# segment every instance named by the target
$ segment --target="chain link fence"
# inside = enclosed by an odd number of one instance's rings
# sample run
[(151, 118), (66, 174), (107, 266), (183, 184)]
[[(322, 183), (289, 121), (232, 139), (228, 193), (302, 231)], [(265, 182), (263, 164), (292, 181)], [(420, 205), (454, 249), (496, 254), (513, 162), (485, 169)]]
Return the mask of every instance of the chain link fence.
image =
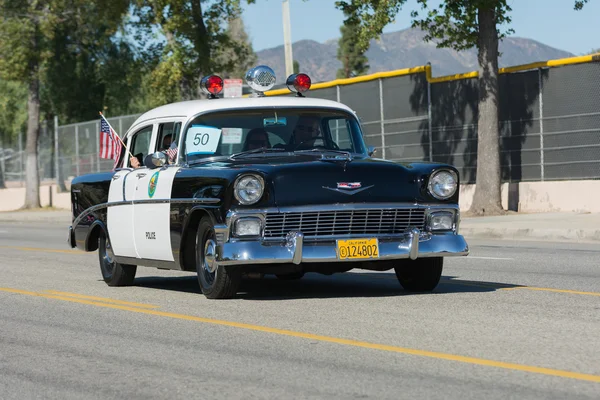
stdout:
[[(600, 61), (600, 56), (589, 62), (553, 67), (543, 66), (527, 70), (499, 74), (499, 95), (500, 138), (502, 178), (506, 182), (589, 179), (600, 179)], [(462, 183), (474, 183), (477, 163), (477, 107), (479, 95), (476, 78), (469, 74), (457, 77), (432, 78), (429, 65), (404, 74), (375, 74), (373, 79), (343, 85), (317, 84), (308, 96), (343, 102), (356, 111), (361, 120), (367, 144), (377, 148), (377, 157), (400, 162), (429, 161), (449, 163), (460, 169)], [(56, 127), (57, 131), (45, 125), (40, 138), (40, 177), (64, 183), (81, 174), (111, 170), (114, 161), (99, 159), (99, 120)], [(5, 182), (21, 182), (24, 177), (24, 138), (20, 138), (21, 147), (0, 150), (0, 164)], [(107, 118), (116, 131), (122, 136), (137, 118), (140, 114)]]

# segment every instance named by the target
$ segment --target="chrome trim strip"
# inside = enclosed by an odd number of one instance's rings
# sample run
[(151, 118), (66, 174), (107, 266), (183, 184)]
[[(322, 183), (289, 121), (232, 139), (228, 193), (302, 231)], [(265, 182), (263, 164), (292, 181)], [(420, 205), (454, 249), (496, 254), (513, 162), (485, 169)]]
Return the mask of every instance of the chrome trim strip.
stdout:
[(290, 247), (291, 245), (294, 249), (292, 260), (293, 263), (297, 265), (301, 263), (302, 259), (303, 241), (304, 237), (303, 233), (299, 232), (294, 232), (288, 235), (288, 242)]
[(80, 221), (91, 213), (104, 208), (119, 206), (123, 205), (146, 204), (166, 203), (177, 204), (185, 204), (189, 203), (196, 204), (214, 204), (219, 203), (222, 199), (214, 198), (190, 198), (188, 199), (179, 198), (175, 199), (150, 199), (127, 201), (120, 201), (107, 203), (103, 203), (90, 207), (82, 212), (73, 222), (72, 227), (76, 228)]
[(420, 233), (419, 229), (414, 228), (410, 231), (409, 235), (409, 239), (410, 243), (409, 248), (409, 257), (412, 261), (413, 260), (417, 259), (419, 250), (419, 243)]

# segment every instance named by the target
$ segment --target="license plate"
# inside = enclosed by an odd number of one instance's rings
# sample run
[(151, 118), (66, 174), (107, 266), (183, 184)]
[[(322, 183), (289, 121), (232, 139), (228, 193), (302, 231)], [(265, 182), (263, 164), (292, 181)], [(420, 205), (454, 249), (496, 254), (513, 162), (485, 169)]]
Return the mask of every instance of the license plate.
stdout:
[(369, 239), (359, 239), (341, 240), (337, 240), (337, 255), (339, 260), (354, 259), (370, 259), (379, 258), (378, 240), (374, 237)]

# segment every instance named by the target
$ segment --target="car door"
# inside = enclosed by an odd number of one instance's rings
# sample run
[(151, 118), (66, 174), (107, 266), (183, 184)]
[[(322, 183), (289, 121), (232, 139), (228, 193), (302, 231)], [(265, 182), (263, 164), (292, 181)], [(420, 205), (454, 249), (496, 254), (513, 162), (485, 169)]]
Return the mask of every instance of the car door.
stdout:
[[(151, 260), (174, 261), (171, 243), (170, 228), (170, 221), (171, 197), (173, 182), (176, 174), (181, 168), (177, 165), (167, 165), (160, 168), (144, 170), (145, 175), (139, 178), (135, 194), (135, 203), (134, 222), (135, 230), (134, 234), (136, 247), (141, 258)], [(177, 144), (181, 122), (171, 121), (157, 124), (156, 144), (155, 149), (159, 151), (166, 151), (170, 146), (173, 139)]]
[[(109, 190), (108, 202), (116, 204), (108, 206), (107, 215), (107, 227), (114, 255), (136, 258), (141, 258), (137, 250), (134, 237), (135, 224), (134, 219), (135, 211), (134, 204), (135, 194), (139, 179), (143, 177), (148, 169), (146, 168), (139, 168), (131, 170), (125, 170), (117, 171), (113, 177)], [(137, 131), (130, 139), (128, 145), (128, 151), (127, 155), (131, 154), (143, 157), (149, 153), (152, 140), (153, 126), (151, 125)], [(132, 168), (128, 155), (126, 156), (125, 167)]]

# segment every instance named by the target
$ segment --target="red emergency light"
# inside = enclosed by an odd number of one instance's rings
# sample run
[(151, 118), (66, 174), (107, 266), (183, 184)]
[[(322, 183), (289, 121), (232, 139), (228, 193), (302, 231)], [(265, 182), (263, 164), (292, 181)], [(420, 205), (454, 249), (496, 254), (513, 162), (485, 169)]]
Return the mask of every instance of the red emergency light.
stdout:
[(293, 74), (288, 77), (286, 81), (286, 85), (291, 92), (297, 93), (297, 96), (302, 97), (302, 93), (303, 93), (309, 90), (311, 86), (311, 81), (310, 77), (306, 74), (302, 73)]
[(218, 94), (222, 91), (224, 86), (223, 79), (216, 75), (205, 76), (201, 81), (201, 87), (204, 92), (209, 95), (209, 98), (216, 98)]

